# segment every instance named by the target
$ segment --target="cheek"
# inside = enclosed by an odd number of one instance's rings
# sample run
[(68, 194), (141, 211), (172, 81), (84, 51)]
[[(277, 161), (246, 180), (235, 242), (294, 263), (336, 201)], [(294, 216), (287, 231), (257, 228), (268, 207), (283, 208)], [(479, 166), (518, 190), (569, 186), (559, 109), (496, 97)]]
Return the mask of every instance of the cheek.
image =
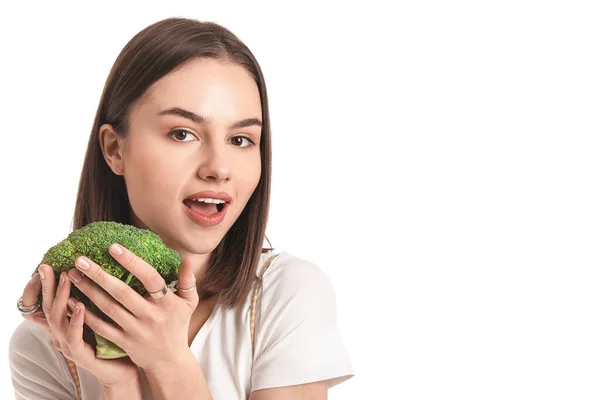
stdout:
[(127, 189), (131, 191), (130, 196), (140, 202), (146, 204), (151, 204), (155, 207), (165, 206), (173, 201), (173, 197), (178, 193), (178, 182), (177, 177), (181, 175), (177, 165), (163, 158), (156, 156), (156, 152), (141, 155), (130, 160), (126, 173), (130, 177)]
[(260, 162), (257, 167), (249, 171), (248, 172), (245, 178), (242, 190), (244, 194), (246, 205), (253, 193), (255, 192), (261, 177), (261, 173)]
[(250, 196), (258, 184), (260, 180), (261, 174), (261, 160), (259, 159), (250, 164), (246, 163), (242, 168), (240, 168), (241, 173), (239, 181), (242, 182), (243, 188), (241, 189), (245, 192), (249, 192), (248, 197)]

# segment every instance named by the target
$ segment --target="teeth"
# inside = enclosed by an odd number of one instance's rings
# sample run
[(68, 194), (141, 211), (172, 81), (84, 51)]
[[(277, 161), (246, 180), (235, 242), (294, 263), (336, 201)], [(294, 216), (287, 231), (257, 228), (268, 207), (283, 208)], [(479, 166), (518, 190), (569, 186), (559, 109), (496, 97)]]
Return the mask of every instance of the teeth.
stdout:
[(226, 202), (224, 201), (219, 199), (205, 198), (199, 198), (194, 200), (195, 201), (208, 203), (219, 204), (223, 204)]

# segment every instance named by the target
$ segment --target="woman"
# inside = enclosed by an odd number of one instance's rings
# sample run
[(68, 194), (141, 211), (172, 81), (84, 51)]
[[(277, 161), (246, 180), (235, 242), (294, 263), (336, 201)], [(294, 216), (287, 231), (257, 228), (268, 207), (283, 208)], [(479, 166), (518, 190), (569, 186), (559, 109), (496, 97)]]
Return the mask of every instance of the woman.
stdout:
[[(33, 310), (17, 328), (10, 342), (11, 373), (17, 399), (74, 399), (79, 391), (85, 400), (114, 398), (143, 399), (325, 399), (329, 388), (354, 376), (351, 365), (336, 324), (335, 293), (327, 276), (316, 265), (282, 251), (274, 260), (269, 249), (262, 249), (268, 216), (271, 169), (271, 143), (267, 93), (260, 67), (249, 49), (233, 34), (217, 24), (172, 17), (156, 23), (139, 32), (121, 51), (107, 79), (92, 129), (81, 177), (74, 216), (73, 230), (96, 221), (115, 221), (154, 231), (183, 256), (177, 292), (168, 291), (158, 272), (124, 248), (112, 256), (140, 280), (152, 296), (142, 298), (102, 271), (91, 259), (79, 258), (75, 267), (61, 277), (57, 286), (51, 267), (44, 264), (23, 291), (21, 311)], [(96, 360), (92, 347), (83, 341), (83, 324), (125, 349), (129, 357), (113, 360)], [(73, 284), (119, 324), (119, 328), (105, 323), (68, 295)], [(255, 316), (251, 314), (254, 284), (260, 294)], [(38, 311), (34, 305), (41, 289), (44, 302)], [(67, 358), (76, 364), (75, 379), (69, 372)]]

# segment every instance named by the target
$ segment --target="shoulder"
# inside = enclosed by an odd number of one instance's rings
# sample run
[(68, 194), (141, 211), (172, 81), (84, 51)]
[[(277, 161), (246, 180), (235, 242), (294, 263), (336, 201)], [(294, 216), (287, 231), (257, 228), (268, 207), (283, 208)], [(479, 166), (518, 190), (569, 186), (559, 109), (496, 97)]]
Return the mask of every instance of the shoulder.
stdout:
[(262, 295), (272, 300), (278, 300), (295, 299), (296, 302), (301, 301), (308, 302), (308, 305), (318, 303), (326, 302), (330, 304), (335, 300), (335, 294), (333, 285), (330, 279), (323, 269), (310, 260), (306, 260), (288, 252), (281, 252), (273, 261), (264, 274), (262, 278)]
[(262, 281), (262, 292), (259, 296), (257, 310), (257, 322), (255, 350), (252, 372), (252, 390), (297, 385), (326, 380), (329, 388), (351, 377), (353, 372), (349, 357), (337, 325), (335, 292), (331, 281), (323, 269), (311, 261), (283, 252), (273, 262), (264, 273)]
[(335, 321), (336, 313), (336, 296), (333, 284), (328, 276), (321, 267), (309, 260), (301, 258), (288, 252), (280, 252), (264, 273), (261, 283), (261, 290), (259, 294), (260, 314), (260, 320), (259, 327), (290, 329), (297, 324), (307, 320), (317, 324), (327, 321)]
[(52, 345), (50, 337), (43, 328), (32, 322), (24, 319), (15, 329), (12, 334), (9, 344), (9, 348), (12, 354), (13, 353), (25, 351), (30, 351), (33, 349), (39, 350)]
[(14, 330), (9, 342), (9, 355), (11, 363), (27, 362), (41, 366), (49, 364), (56, 364), (55, 361), (59, 359), (60, 353), (52, 344), (50, 335), (40, 326), (28, 320), (23, 320)]

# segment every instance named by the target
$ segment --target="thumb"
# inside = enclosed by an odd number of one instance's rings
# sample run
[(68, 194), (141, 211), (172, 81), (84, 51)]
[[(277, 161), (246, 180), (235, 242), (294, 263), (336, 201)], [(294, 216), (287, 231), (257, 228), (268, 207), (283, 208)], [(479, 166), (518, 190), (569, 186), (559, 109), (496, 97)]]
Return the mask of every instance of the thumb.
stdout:
[(193, 258), (188, 257), (184, 257), (181, 264), (180, 264), (178, 276), (178, 289), (176, 292), (177, 295), (190, 303), (190, 305), (197, 305), (199, 298), (196, 286), (195, 288), (196, 281), (192, 259)]

